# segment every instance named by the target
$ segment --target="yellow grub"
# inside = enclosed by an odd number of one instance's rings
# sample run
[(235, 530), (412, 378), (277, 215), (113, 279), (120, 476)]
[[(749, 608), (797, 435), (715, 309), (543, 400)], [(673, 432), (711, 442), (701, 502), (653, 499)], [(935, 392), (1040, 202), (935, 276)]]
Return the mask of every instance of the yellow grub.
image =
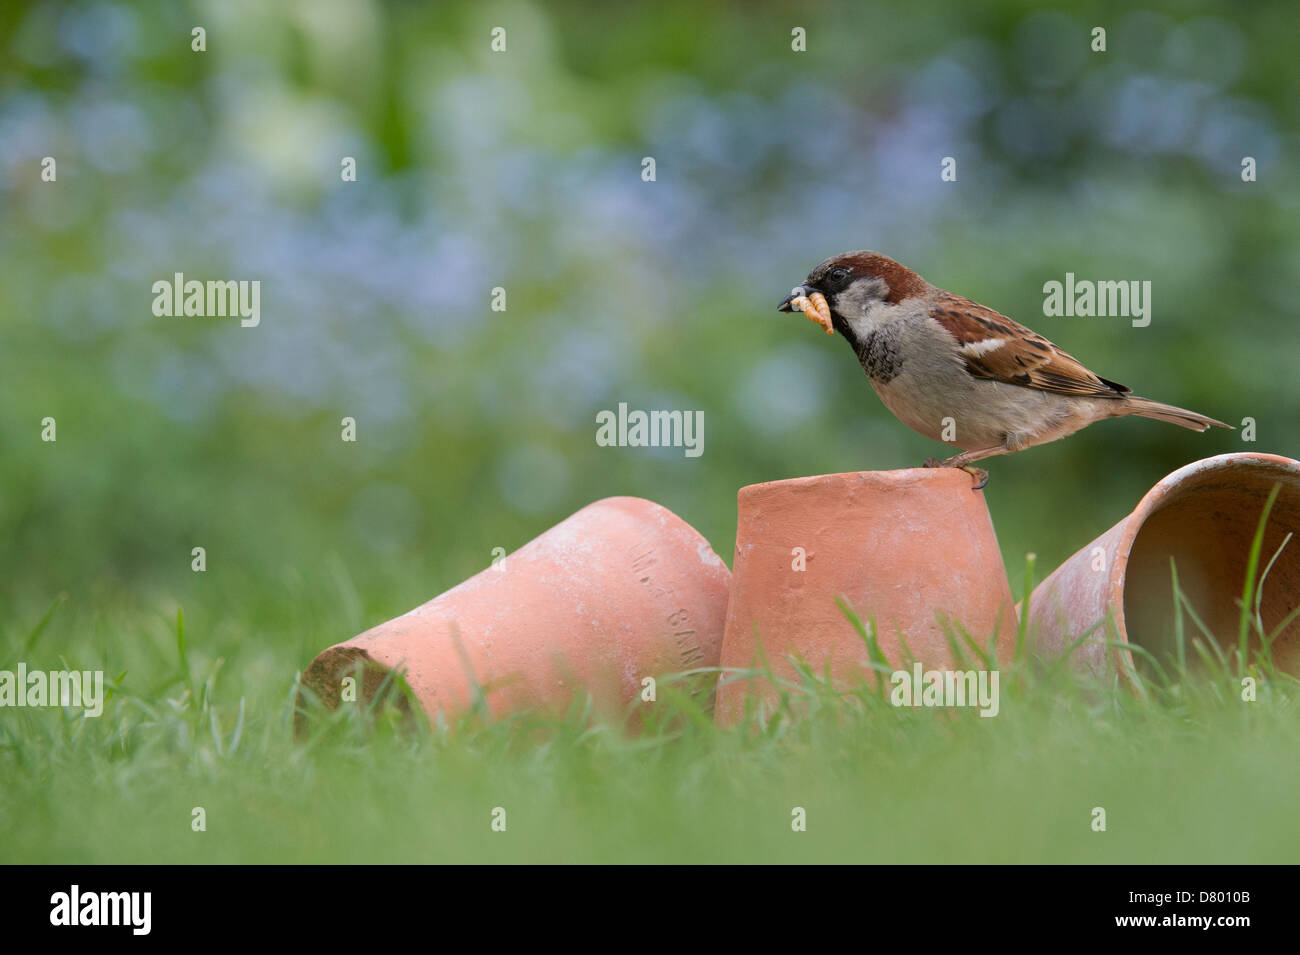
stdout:
[(791, 302), (792, 307), (803, 312), (809, 320), (816, 322), (824, 328), (827, 334), (833, 334), (833, 326), (829, 306), (823, 294), (819, 292), (814, 292), (809, 296), (800, 296)]

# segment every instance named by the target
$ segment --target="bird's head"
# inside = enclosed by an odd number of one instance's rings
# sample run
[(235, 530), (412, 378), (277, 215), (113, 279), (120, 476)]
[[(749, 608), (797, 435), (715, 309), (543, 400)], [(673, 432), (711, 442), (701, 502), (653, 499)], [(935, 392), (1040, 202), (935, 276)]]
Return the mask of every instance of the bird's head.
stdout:
[(846, 322), (853, 324), (864, 318), (873, 307), (882, 303), (896, 305), (911, 297), (923, 295), (927, 287), (925, 280), (902, 264), (886, 256), (870, 251), (855, 251), (840, 254), (827, 259), (811, 270), (802, 284), (794, 289), (778, 306), (779, 311), (792, 312), (791, 304), (796, 298), (819, 292), (825, 297), (837, 327)]

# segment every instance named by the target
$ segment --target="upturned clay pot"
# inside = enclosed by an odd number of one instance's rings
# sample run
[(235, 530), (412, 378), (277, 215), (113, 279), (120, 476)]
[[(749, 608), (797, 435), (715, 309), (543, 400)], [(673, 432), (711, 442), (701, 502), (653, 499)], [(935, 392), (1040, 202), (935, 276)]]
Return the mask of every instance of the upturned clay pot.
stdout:
[[(869, 655), (864, 642), (836, 602), (841, 596), (864, 623), (874, 618), (880, 648), (892, 666), (904, 667), (906, 649), (928, 668), (949, 668), (954, 663), (945, 628), (959, 624), (984, 647), (996, 634), (998, 647), (1011, 645), (1017, 624), (1007, 577), (983, 494), (972, 490), (972, 476), (960, 470), (939, 468), (833, 474), (742, 487), (738, 497), (738, 526), (732, 587), (722, 651), (723, 668), (761, 669), (758, 646), (776, 678), (798, 678), (789, 657), (796, 654), (820, 674), (828, 664), (834, 680), (847, 685), (863, 679)], [(714, 717), (724, 725), (742, 716), (747, 695), (770, 701), (775, 691), (761, 677), (738, 678), (722, 674)]]
[(667, 509), (644, 499), (616, 496), (589, 505), (497, 563), (422, 606), (322, 652), (305, 671), (302, 681), (329, 705), (339, 705), (341, 680), (362, 666), (362, 696), (373, 693), (388, 670), (399, 669), (427, 715), (452, 717), (472, 706), (478, 686), (494, 716), (522, 708), (562, 711), (584, 689), (600, 714), (616, 719), (642, 694), (642, 679), (718, 664), (730, 576), (727, 567), (698, 532)]
[[(1266, 528), (1256, 582), (1288, 531), (1300, 532), (1300, 462), (1269, 453), (1234, 453), (1199, 460), (1172, 473), (1151, 488), (1131, 514), (1075, 554), (1039, 584), (1030, 596), (1028, 636), (1039, 655), (1057, 658), (1092, 628), (1092, 632), (1071, 654), (1074, 665), (1103, 679), (1118, 673), (1127, 680), (1135, 660), (1127, 646), (1106, 646), (1106, 642), (1138, 645), (1159, 658), (1169, 658), (1175, 647), (1171, 558), (1175, 561), (1180, 587), (1197, 614), (1227, 652), (1236, 646), (1241, 598), (1250, 548), (1266, 500), (1275, 482), (1282, 486)], [(1282, 552), (1266, 578), (1260, 615), (1269, 633), (1300, 603), (1300, 540), (1293, 540)], [(1288, 672), (1300, 674), (1300, 625), (1297, 621), (1278, 637), (1272, 648), (1275, 663)], [(1184, 639), (1202, 635), (1187, 616)], [(1113, 631), (1106, 621), (1113, 614)]]

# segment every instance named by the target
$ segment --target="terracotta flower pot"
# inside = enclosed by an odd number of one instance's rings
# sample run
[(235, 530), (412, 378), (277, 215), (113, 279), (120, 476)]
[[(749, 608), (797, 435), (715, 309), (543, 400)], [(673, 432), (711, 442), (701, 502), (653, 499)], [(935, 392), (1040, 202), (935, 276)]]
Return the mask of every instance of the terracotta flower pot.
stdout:
[[(1241, 598), (1250, 548), (1265, 502), (1275, 482), (1283, 485), (1266, 528), (1256, 582), (1288, 531), (1300, 532), (1300, 462), (1269, 453), (1234, 453), (1199, 460), (1168, 475), (1146, 494), (1132, 513), (1066, 561), (1031, 593), (1029, 611), (1029, 636), (1040, 655), (1058, 657), (1094, 625), (1095, 631), (1073, 652), (1073, 663), (1103, 679), (1118, 673), (1127, 679), (1135, 655), (1125, 647), (1105, 647), (1105, 641), (1134, 643), (1160, 657), (1174, 653), (1174, 605), (1170, 559), (1175, 561), (1180, 587), (1207, 628), (1218, 637), (1225, 651), (1236, 646)], [(1262, 621), (1270, 633), (1300, 601), (1300, 539), (1289, 543), (1267, 576), (1261, 608)], [(1300, 672), (1300, 624), (1290, 625), (1273, 645), (1274, 662), (1290, 673)], [(1186, 617), (1185, 636), (1200, 636), (1200, 630)], [(1113, 613), (1114, 631), (1108, 634), (1107, 615)]]
[[(861, 638), (836, 603), (842, 596), (864, 622), (874, 617), (880, 648), (893, 666), (904, 665), (903, 643), (929, 669), (954, 665), (944, 626), (958, 623), (984, 646), (996, 633), (999, 647), (1013, 642), (1017, 624), (1007, 577), (983, 494), (972, 490), (972, 476), (956, 469), (911, 469), (895, 471), (834, 474), (747, 486), (739, 491), (737, 540), (721, 665), (747, 669), (757, 665), (758, 640), (775, 677), (796, 676), (788, 657), (797, 654), (821, 674), (828, 663), (835, 680), (847, 683), (862, 680), (869, 655)], [(738, 679), (722, 675), (715, 712), (719, 723), (732, 723), (743, 713), (745, 697), (753, 692), (770, 701), (774, 692), (757, 678)]]
[(724, 563), (694, 529), (665, 508), (640, 498), (616, 497), (594, 502), (484, 571), (418, 608), (321, 653), (306, 670), (302, 681), (332, 706), (339, 703), (341, 682), (360, 662), (366, 674), (359, 697), (374, 693), (388, 670), (399, 667), (427, 715), (457, 715), (472, 705), (477, 682), (493, 715), (525, 707), (562, 711), (581, 688), (590, 694), (599, 713), (617, 719), (642, 692), (642, 678), (718, 664), (730, 575)]

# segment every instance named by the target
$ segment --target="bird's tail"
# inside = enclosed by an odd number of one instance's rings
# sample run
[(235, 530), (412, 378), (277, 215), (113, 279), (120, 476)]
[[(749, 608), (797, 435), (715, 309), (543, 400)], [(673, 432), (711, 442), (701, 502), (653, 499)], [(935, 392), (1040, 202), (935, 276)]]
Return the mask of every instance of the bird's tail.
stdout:
[(1133, 396), (1127, 398), (1125, 402), (1129, 413), (1174, 424), (1178, 426), (1199, 432), (1207, 431), (1211, 426), (1233, 428), (1233, 426), (1195, 412), (1143, 398)]

